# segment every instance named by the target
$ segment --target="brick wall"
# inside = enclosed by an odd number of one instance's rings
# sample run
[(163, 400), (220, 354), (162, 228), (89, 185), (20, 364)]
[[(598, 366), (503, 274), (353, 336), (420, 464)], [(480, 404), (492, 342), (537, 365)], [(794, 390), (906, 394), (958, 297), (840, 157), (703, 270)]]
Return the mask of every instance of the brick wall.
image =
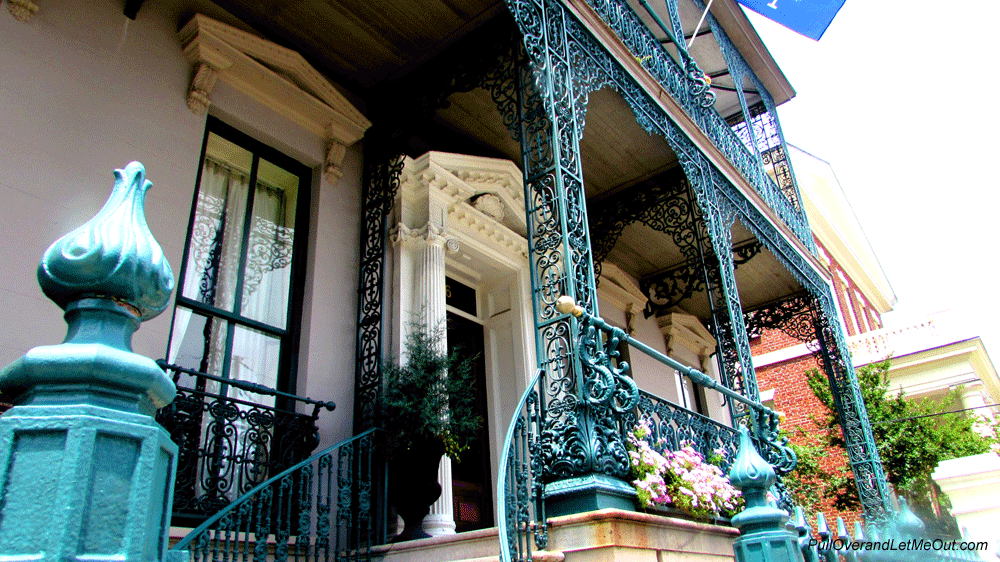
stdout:
[[(782, 426), (788, 433), (791, 440), (801, 445), (812, 436), (817, 436), (819, 431), (814, 420), (823, 418), (825, 408), (808, 387), (806, 376), (807, 371), (821, 368), (812, 354), (759, 368), (756, 371), (760, 391), (774, 389), (774, 408), (785, 414), (785, 421)], [(761, 336), (750, 343), (754, 356), (801, 343), (778, 330), (765, 330)], [(820, 466), (825, 470), (850, 470), (846, 452), (840, 447), (827, 447), (826, 452), (820, 460)], [(832, 498), (821, 502), (822, 509), (831, 525), (835, 523), (836, 517), (841, 516), (850, 525), (861, 517), (861, 512), (842, 512), (833, 508)], [(810, 525), (816, 527), (813, 520)]]

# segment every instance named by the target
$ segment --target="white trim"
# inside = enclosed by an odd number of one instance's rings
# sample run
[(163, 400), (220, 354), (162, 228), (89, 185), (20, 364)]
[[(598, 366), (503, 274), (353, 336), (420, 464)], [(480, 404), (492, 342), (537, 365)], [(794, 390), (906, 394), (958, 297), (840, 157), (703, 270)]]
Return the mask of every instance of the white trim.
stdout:
[(177, 34), (186, 57), (194, 65), (194, 73), (188, 93), (187, 105), (195, 114), (205, 114), (211, 102), (211, 94), (217, 80), (221, 80), (298, 124), (312, 133), (325, 138), (327, 142), (323, 176), (330, 182), (339, 179), (346, 148), (361, 139), (371, 124), (322, 74), (309, 64), (299, 53), (197, 13)]

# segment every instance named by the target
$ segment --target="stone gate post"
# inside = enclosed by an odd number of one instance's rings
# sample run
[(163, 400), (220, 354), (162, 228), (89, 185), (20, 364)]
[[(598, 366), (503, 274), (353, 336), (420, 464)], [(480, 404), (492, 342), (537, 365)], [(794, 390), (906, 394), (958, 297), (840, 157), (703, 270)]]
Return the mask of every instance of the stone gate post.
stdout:
[(141, 323), (165, 310), (174, 285), (172, 270), (144, 221), (144, 194), (151, 185), (140, 162), (115, 171), (115, 186), (103, 209), (89, 221), (50, 245), (37, 270), (42, 292), (64, 310), (69, 332), (62, 344), (36, 347), (0, 372), (0, 390), (16, 404), (0, 420), (0, 557), (11, 560), (163, 561), (167, 555), (167, 539), (177, 447), (153, 417), (155, 410), (173, 401), (175, 385), (151, 359), (132, 352), (130, 339)]

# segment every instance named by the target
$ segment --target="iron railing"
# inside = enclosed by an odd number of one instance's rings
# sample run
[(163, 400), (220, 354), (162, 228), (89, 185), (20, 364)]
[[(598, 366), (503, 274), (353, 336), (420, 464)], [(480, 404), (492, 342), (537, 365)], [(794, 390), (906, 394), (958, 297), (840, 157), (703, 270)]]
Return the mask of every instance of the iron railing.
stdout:
[(289, 558), (314, 562), (355, 562), (372, 560), (371, 547), (385, 543), (384, 511), (374, 499), (386, 479), (381, 430), (372, 429), (324, 450), (257, 485), (193, 530), (172, 547), (170, 551), (189, 551), (190, 562), (287, 562)]
[(505, 439), (499, 470), (497, 492), (497, 518), (502, 561), (508, 562), (516, 561), (531, 561), (534, 548), (543, 549), (547, 546), (548, 535), (543, 494), (544, 488), (542, 477), (541, 456), (537, 452), (542, 433), (543, 407), (541, 398), (545, 393), (539, 391), (544, 372), (540, 369), (527, 387), (516, 409)]
[[(172, 513), (173, 525), (194, 526), (231, 503), (234, 499), (276, 474), (310, 456), (319, 443), (317, 421), (321, 409), (334, 410), (333, 402), (321, 402), (278, 391), (259, 384), (224, 378), (169, 364), (162, 360), (157, 363), (170, 375), (177, 386), (177, 396), (173, 402), (159, 411), (156, 418), (178, 446), (177, 472)], [(295, 412), (296, 404), (312, 405), (311, 415)]]
[(632, 430), (640, 420), (650, 421), (651, 436), (646, 440), (655, 448), (666, 449), (676, 451), (687, 445), (693, 446), (706, 460), (723, 451), (720, 468), (727, 471), (738, 450), (738, 432), (733, 428), (682, 406), (644, 391), (640, 391), (640, 399), (635, 411), (623, 416), (619, 430), (625, 433)]
[(797, 188), (782, 190), (768, 174), (763, 164), (764, 154), (755, 154), (713, 106), (714, 94), (709, 91), (705, 75), (687, 52), (682, 37), (679, 42), (670, 28), (646, 2), (642, 2), (649, 15), (678, 48), (678, 61), (667, 49), (630, 5), (622, 0), (586, 0), (591, 7), (618, 36), (631, 53), (698, 125), (752, 186), (765, 202), (807, 248), (815, 253), (815, 243), (804, 212), (801, 207)]
[(831, 529), (823, 513), (817, 514), (817, 527), (814, 535), (801, 507), (796, 507), (794, 519), (788, 525), (798, 534), (798, 544), (804, 562), (834, 562), (842, 559), (846, 562), (910, 562), (917, 560), (932, 562), (983, 562), (975, 543), (971, 543), (966, 539), (933, 536), (925, 532), (924, 525), (908, 507), (905, 500), (901, 500), (901, 508), (880, 524), (864, 524), (855, 521), (853, 537), (849, 532), (842, 518), (837, 517), (835, 529)]
[[(531, 562), (533, 549), (545, 550), (548, 543), (548, 528), (545, 516), (545, 489), (546, 467), (542, 466), (541, 451), (551, 437), (546, 435), (547, 410), (573, 408), (572, 403), (550, 404), (545, 403), (547, 378), (541, 369), (525, 390), (508, 430), (501, 460), (497, 501), (502, 562)], [(757, 448), (765, 452), (768, 460), (780, 474), (786, 474), (795, 468), (797, 458), (778, 433), (778, 414), (765, 406), (721, 385), (700, 371), (684, 365), (638, 341), (577, 306), (572, 314), (578, 317), (583, 326), (580, 332), (585, 333), (590, 326), (604, 333), (605, 357), (618, 357), (618, 342), (623, 342), (682, 374), (698, 385), (715, 391), (746, 405), (752, 414), (749, 418)], [(617, 420), (618, 430), (625, 434), (640, 418), (653, 420), (654, 441), (662, 437), (664, 446), (678, 449), (690, 443), (708, 458), (719, 447), (733, 454), (724, 455), (730, 463), (739, 447), (735, 429), (641, 390), (638, 403), (634, 409), (619, 416)]]

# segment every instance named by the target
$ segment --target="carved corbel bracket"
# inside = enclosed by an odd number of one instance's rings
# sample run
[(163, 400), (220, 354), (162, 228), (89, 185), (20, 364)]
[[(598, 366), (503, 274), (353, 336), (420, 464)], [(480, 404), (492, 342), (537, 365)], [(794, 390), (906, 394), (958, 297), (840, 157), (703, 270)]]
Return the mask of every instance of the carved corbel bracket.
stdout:
[(205, 115), (211, 102), (210, 96), (216, 82), (219, 73), (207, 63), (197, 63), (188, 92), (187, 104), (190, 110), (197, 115)]
[(232, 61), (202, 41), (193, 40), (184, 48), (184, 55), (193, 63), (194, 67), (191, 84), (188, 91), (187, 105), (191, 111), (197, 115), (205, 115), (211, 103), (210, 97), (220, 73), (232, 67)]
[(28, 22), (35, 13), (39, 10), (39, 6), (30, 0), (7, 0), (9, 13), (16, 19), (23, 22)]
[(327, 149), (324, 164), (324, 177), (328, 182), (333, 183), (339, 180), (343, 173), (341, 166), (346, 153), (346, 146), (336, 140), (328, 138), (327, 143)]

